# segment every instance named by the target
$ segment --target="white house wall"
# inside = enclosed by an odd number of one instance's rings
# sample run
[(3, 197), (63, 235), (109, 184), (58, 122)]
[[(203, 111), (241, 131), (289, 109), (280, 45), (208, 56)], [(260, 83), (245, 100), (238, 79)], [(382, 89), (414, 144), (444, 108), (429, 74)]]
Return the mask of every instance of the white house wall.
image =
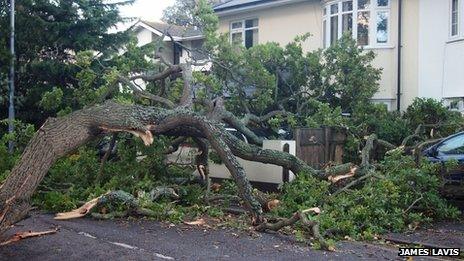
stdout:
[(136, 35), (137, 37), (137, 46), (143, 46), (152, 42), (152, 32), (146, 29), (141, 29), (140, 31), (139, 29)]
[(464, 97), (464, 40), (456, 42), (447, 43), (445, 47), (445, 54), (444, 73), (443, 80), (444, 78), (443, 89), (443, 98), (449, 98)]
[[(439, 100), (446, 98), (464, 97), (464, 39), (453, 41), (450, 40), (450, 0), (421, 0), (420, 4), (419, 57), (419, 96), (422, 97), (434, 98)], [(460, 26), (461, 36), (464, 30), (463, 7), (461, 9), (460, 18), (461, 22)]]
[[(136, 31), (137, 42), (137, 46), (141, 47), (147, 44), (151, 43), (159, 38), (159, 36), (155, 34), (151, 31), (145, 28), (141, 28)], [(165, 43), (164, 47), (160, 50), (160, 55), (167, 61), (171, 63), (173, 63), (174, 58), (173, 55), (173, 47), (171, 42), (165, 42)]]

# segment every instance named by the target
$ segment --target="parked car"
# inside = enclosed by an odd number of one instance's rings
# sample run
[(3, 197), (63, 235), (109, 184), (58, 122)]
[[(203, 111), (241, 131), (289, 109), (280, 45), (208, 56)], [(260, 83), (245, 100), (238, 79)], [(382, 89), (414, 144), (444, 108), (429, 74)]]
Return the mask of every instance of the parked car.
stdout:
[(450, 196), (455, 196), (460, 197), (464, 196), (464, 131), (459, 133), (455, 134), (448, 137), (434, 145), (424, 151), (423, 154), (429, 161), (437, 163), (445, 163), (451, 160), (456, 160), (458, 163), (458, 167), (454, 169), (446, 171), (447, 172), (443, 171), (442, 175), (445, 182), (445, 187), (444, 192)]
[[(243, 166), (247, 174), (248, 179), (256, 186), (267, 191), (278, 187), (278, 185), (283, 183), (286, 178), (284, 176), (286, 172), (282, 167), (273, 165), (250, 161), (238, 158), (239, 163)], [(196, 147), (192, 147), (188, 144), (182, 144), (177, 151), (171, 154), (167, 155), (168, 162), (180, 164), (193, 164), (195, 156), (198, 152)], [(295, 141), (291, 140), (269, 140), (265, 139), (263, 143), (263, 148), (283, 151), (287, 144), (289, 153), (296, 155), (296, 148)], [(214, 179), (231, 179), (230, 174), (225, 165), (216, 163), (210, 160), (209, 163), (210, 177)], [(244, 142), (248, 143), (247, 138), (241, 133), (233, 128), (226, 128), (227, 131)], [(294, 176), (290, 170), (287, 177), (289, 181), (293, 180)], [(196, 171), (195, 175), (200, 175)]]

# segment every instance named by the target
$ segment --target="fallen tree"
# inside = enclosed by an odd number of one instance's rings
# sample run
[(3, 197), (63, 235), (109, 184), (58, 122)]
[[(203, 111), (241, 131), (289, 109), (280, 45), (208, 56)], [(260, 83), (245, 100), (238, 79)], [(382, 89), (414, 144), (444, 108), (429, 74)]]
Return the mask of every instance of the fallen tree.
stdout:
[[(249, 114), (245, 115), (246, 120), (240, 120), (226, 109), (221, 96), (214, 99), (195, 99), (191, 64), (173, 65), (158, 57), (166, 69), (159, 73), (144, 73), (127, 77), (117, 73), (117, 82), (128, 87), (135, 97), (158, 104), (158, 106), (149, 106), (120, 104), (111, 100), (82, 109), (60, 118), (50, 118), (40, 128), (26, 147), (20, 159), (0, 188), (0, 231), (4, 231), (9, 226), (25, 217), (30, 208), (29, 200), (50, 168), (57, 160), (97, 137), (110, 133), (127, 132), (141, 138), (146, 146), (151, 145), (157, 135), (162, 135), (181, 138), (191, 137), (199, 144), (202, 151), (197, 158), (197, 167), (203, 174), (207, 159), (207, 146), (204, 141), (208, 142), (217, 153), (232, 175), (238, 187), (238, 193), (252, 215), (253, 223), (259, 224), (263, 222), (261, 205), (255, 198), (243, 168), (237, 161), (236, 156), (244, 159), (282, 166), (296, 173), (304, 171), (322, 178), (333, 175), (333, 171), (316, 171), (301, 160), (287, 153), (265, 149), (242, 142), (225, 130), (222, 123), (227, 122), (258, 143), (247, 125), (251, 121), (265, 121), (269, 116), (260, 117)], [(183, 81), (181, 96), (176, 104), (162, 95), (156, 95), (142, 89), (134, 81), (138, 79), (153, 82), (159, 81), (181, 73)], [(201, 104), (205, 108), (201, 113), (194, 109), (196, 104)], [(267, 114), (269, 115), (286, 114), (281, 110)], [(108, 155), (105, 155), (101, 167), (102, 169)], [(107, 69), (100, 63), (101, 68)], [(106, 98), (106, 92), (102, 98)]]
[[(377, 164), (373, 159), (378, 146), (388, 151), (399, 150), (421, 138), (419, 127), (414, 135), (404, 137), (400, 147), (378, 138), (378, 134), (359, 131), (359, 146), (353, 156), (357, 158), (360, 154), (359, 166), (349, 163), (316, 171), (298, 158), (287, 153), (261, 148), (262, 139), (251, 130), (250, 126), (260, 126), (276, 122), (280, 124), (282, 120), (304, 122), (309, 126), (343, 122), (339, 108), (330, 108), (327, 102), (343, 105), (345, 109), (353, 109), (356, 104), (344, 104), (349, 98), (341, 99), (332, 89), (331, 83), (311, 82), (308, 73), (300, 74), (298, 68), (291, 72), (295, 77), (285, 77), (284, 68), (276, 68), (277, 79), (269, 76), (272, 68), (268, 71), (255, 68), (258, 73), (245, 61), (219, 61), (213, 57), (215, 77), (208, 77), (202, 74), (195, 77), (190, 67), (197, 63), (173, 65), (163, 60), (161, 56), (157, 56), (161, 69), (146, 72), (119, 70), (104, 65), (90, 53), (85, 56), (81, 75), (84, 89), (94, 96), (92, 102), (81, 104), (83, 108), (63, 117), (48, 119), (30, 141), (18, 162), (0, 188), (0, 233), (25, 216), (30, 208), (30, 198), (50, 168), (57, 160), (96, 138), (109, 134), (113, 136), (109, 149), (103, 158), (98, 171), (99, 181), (115, 143), (116, 133), (127, 132), (139, 137), (149, 147), (160, 135), (172, 137), (172, 144), (164, 153), (176, 151), (180, 144), (188, 139), (198, 145), (199, 152), (195, 160), (195, 166), (201, 175), (208, 181), (208, 148), (213, 148), (231, 174), (237, 186), (237, 191), (258, 230), (276, 230), (299, 222), (311, 229), (314, 237), (328, 249), (321, 235), (318, 222), (306, 220), (307, 216), (301, 205), (286, 207), (285, 216), (290, 218), (280, 220), (273, 224), (266, 222), (263, 215), (263, 205), (270, 211), (275, 203), (254, 193), (237, 158), (281, 166), (302, 177), (304, 187), (295, 190), (299, 193), (312, 184), (321, 187), (324, 198), (303, 208), (320, 206), (334, 199), (337, 195), (353, 193), (353, 188), (382, 179)], [(104, 88), (90, 89), (92, 80), (96, 73), (85, 66), (93, 63), (105, 73)], [(68, 214), (78, 217), (87, 214), (94, 205), (101, 203), (101, 198), (113, 200), (112, 193), (106, 195)], [(341, 41), (344, 47), (339, 49), (357, 52), (340, 57), (360, 57), (367, 63), (371, 60), (369, 56), (364, 57), (355, 45)], [(233, 127), (248, 138), (252, 145), (241, 141), (225, 130), (225, 124)], [(376, 71), (369, 73), (370, 67), (362, 63), (355, 65), (365, 71), (368, 79), (375, 80)], [(368, 103), (368, 95), (356, 90), (358, 104)], [(404, 211), (408, 212), (424, 200), (422, 196), (414, 199)], [(251, 65), (257, 65), (252, 51), (264, 51), (257, 48), (246, 52), (245, 58), (252, 59)], [(420, 150), (427, 142), (411, 146), (420, 162)], [(245, 92), (245, 87), (256, 86), (258, 91), (250, 98)], [(282, 57), (291, 65), (294, 60), (304, 63), (308, 61), (299, 57)], [(144, 212), (131, 202), (129, 211), (121, 214)], [(329, 67), (328, 75), (344, 67), (344, 63)], [(375, 84), (362, 83), (364, 88), (371, 87), (366, 93), (375, 92)], [(224, 101), (224, 92), (235, 92), (232, 99)], [(295, 198), (312, 197), (318, 190), (303, 195), (297, 194)], [(327, 180), (341, 188), (334, 191), (334, 186), (326, 190)], [(289, 49), (301, 49), (301, 41), (300, 45), (292, 43)], [(357, 88), (358, 81), (350, 83), (350, 88)], [(119, 93), (119, 85), (130, 91)], [(307, 86), (314, 89), (310, 92), (304, 92)], [(303, 180), (308, 175), (315, 180)], [(145, 83), (144, 89), (139, 84), (139, 80)], [(286, 205), (293, 200), (282, 200)], [(215, 85), (220, 85), (219, 91), (214, 89)], [(329, 50), (329, 55), (333, 55), (334, 50)], [(291, 85), (287, 82), (291, 80), (296, 80)], [(131, 60), (127, 64), (138, 64)], [(339, 209), (344, 208), (345, 204), (340, 204)], [(140, 63), (145, 61), (143, 54)], [(205, 199), (214, 200), (207, 195)]]

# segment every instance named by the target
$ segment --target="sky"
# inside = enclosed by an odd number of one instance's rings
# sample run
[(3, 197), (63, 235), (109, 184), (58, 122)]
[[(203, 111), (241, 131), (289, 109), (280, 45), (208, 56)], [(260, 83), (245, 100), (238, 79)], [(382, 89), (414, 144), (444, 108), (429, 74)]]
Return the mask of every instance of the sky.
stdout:
[(122, 16), (127, 17), (134, 17), (141, 18), (146, 20), (155, 21), (159, 21), (162, 16), (162, 11), (167, 7), (173, 4), (175, 0), (136, 0), (134, 4), (130, 6), (122, 7), (121, 12)]
[[(121, 16), (126, 17), (137, 18), (133, 21), (128, 23), (122, 24), (117, 24), (115, 28), (111, 28), (108, 32), (113, 33), (119, 31), (123, 31), (127, 29), (136, 22), (135, 21), (139, 18), (150, 21), (160, 21), (161, 19), (163, 10), (174, 3), (174, 0), (135, 0), (135, 2), (131, 5), (124, 6), (120, 7)], [(113, 0), (107, 0), (110, 2)]]

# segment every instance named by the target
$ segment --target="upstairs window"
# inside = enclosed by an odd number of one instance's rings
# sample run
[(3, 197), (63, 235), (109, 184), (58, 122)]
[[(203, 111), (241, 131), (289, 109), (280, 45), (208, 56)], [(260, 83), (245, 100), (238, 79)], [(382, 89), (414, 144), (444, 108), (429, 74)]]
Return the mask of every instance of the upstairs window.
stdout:
[(390, 43), (390, 0), (337, 0), (324, 7), (323, 14), (323, 42), (325, 48), (329, 44), (333, 44), (345, 34), (351, 35), (357, 42), (359, 46), (381, 46)]
[(245, 46), (247, 49), (258, 44), (258, 27), (259, 19), (246, 19), (248, 20), (235, 21), (230, 23), (230, 39), (232, 44), (237, 44)]
[(451, 36), (457, 36), (459, 33), (459, 0), (451, 0)]

